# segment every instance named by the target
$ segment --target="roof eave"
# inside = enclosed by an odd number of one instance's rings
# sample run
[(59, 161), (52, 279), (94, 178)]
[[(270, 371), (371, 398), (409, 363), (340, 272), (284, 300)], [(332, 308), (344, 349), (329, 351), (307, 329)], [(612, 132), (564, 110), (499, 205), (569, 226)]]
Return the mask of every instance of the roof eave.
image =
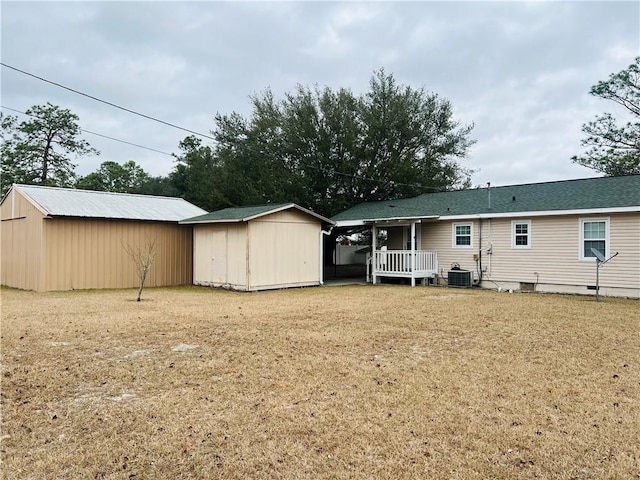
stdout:
[(46, 217), (50, 217), (51, 216), (50, 212), (30, 196), (24, 189), (20, 188), (22, 185), (18, 184), (14, 184), (10, 189), (20, 193), (39, 211)]
[(212, 219), (194, 220), (186, 219), (178, 221), (179, 224), (203, 224), (226, 223), (240, 223), (246, 221), (243, 219)]
[(337, 224), (333, 220), (329, 219), (296, 204), (290, 203), (269, 210), (245, 217), (240, 218), (220, 219), (212, 219), (194, 220), (186, 219), (179, 222), (181, 224), (202, 224), (225, 223), (237, 223), (248, 222), (252, 220), (283, 211), (291, 209), (295, 209), (313, 217), (314, 217), (322, 222), (331, 225)]

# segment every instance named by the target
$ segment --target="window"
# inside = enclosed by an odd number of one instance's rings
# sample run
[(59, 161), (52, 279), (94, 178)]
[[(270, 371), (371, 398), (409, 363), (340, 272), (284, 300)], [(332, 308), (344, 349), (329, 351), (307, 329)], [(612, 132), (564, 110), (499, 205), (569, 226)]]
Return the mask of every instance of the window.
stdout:
[(531, 248), (531, 223), (530, 219), (525, 221), (512, 221), (512, 248), (517, 249), (524, 249)]
[(600, 218), (596, 219), (580, 219), (580, 260), (591, 260), (597, 258), (591, 249), (594, 248), (600, 252), (603, 256), (607, 257), (609, 249), (609, 218)]
[(468, 247), (472, 247), (472, 223), (466, 224), (454, 224), (453, 227), (453, 247), (457, 247), (461, 248)]

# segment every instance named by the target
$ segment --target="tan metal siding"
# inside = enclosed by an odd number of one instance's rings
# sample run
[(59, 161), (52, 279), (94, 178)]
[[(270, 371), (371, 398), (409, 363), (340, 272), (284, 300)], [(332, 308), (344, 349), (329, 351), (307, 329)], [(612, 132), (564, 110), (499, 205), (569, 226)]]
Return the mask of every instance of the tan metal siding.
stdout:
[(155, 240), (156, 256), (145, 285), (149, 287), (188, 284), (192, 283), (192, 238), (191, 227), (171, 223), (124, 221), (97, 219), (56, 218), (43, 221), (44, 257), (45, 279), (42, 290), (57, 290), (115, 288), (137, 287), (138, 281), (134, 263), (125, 250), (125, 245), (144, 247), (148, 239)]
[(249, 222), (248, 230), (249, 240), (249, 285), (251, 290), (266, 288), (275, 288), (287, 286), (306, 285), (318, 285), (320, 276), (319, 268), (320, 250), (320, 222), (312, 217), (293, 210), (288, 210), (259, 218)]
[(43, 281), (42, 252), (42, 212), (36, 208), (18, 192), (12, 192), (5, 199), (0, 208), (0, 217), (2, 221), (0, 225), (1, 233), (1, 243), (0, 248), (1, 254), (0, 269), (1, 283), (11, 287), (29, 290), (41, 290)]

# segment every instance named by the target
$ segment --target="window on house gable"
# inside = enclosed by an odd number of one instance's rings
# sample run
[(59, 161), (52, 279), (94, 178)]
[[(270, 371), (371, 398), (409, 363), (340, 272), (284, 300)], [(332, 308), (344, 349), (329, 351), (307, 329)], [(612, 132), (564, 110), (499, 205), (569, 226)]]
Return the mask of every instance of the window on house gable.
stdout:
[(591, 249), (594, 248), (600, 252), (603, 256), (607, 257), (609, 249), (609, 218), (602, 219), (580, 219), (580, 249), (580, 260), (588, 260), (595, 259), (595, 255)]
[(512, 248), (520, 249), (527, 248), (531, 248), (531, 220), (525, 221), (512, 221)]
[(453, 224), (454, 233), (453, 246), (456, 247), (472, 247), (472, 223), (466, 223), (464, 224)]

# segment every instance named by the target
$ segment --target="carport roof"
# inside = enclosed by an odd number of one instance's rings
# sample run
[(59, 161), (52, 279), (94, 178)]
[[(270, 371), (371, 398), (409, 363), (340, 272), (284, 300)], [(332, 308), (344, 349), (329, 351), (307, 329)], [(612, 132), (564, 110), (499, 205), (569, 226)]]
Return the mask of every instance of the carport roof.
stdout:
[(257, 206), (237, 207), (231, 207), (191, 218), (187, 218), (179, 222), (183, 224), (210, 223), (225, 223), (244, 222), (281, 211), (291, 209), (297, 210), (314, 217), (325, 224), (334, 225), (333, 221), (298, 205), (293, 203), (283, 203), (281, 204), (270, 204)]
[[(20, 192), (45, 215), (49, 217), (77, 217), (153, 221), (167, 221), (176, 222), (184, 218), (204, 213), (204, 210), (180, 198), (93, 191), (53, 187), (22, 185), (15, 184), (12, 188), (14, 192)], [(11, 191), (4, 197), (3, 202), (12, 195)]]

